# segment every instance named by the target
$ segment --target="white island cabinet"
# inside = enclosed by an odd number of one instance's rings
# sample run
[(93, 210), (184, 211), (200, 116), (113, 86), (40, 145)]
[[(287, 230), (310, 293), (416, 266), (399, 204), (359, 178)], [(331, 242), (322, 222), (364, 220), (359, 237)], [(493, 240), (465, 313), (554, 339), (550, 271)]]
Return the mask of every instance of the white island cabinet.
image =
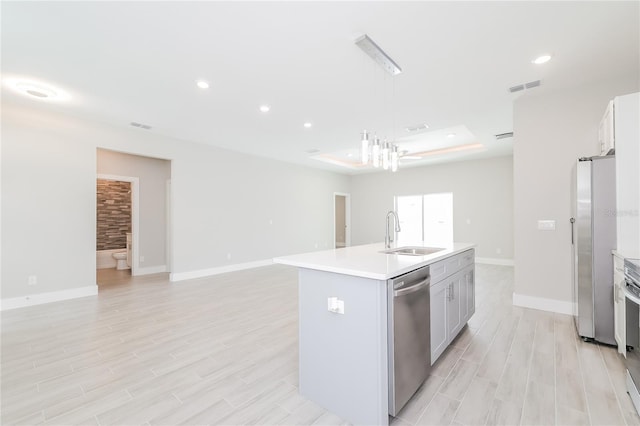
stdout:
[(474, 275), (475, 271), (474, 250), (468, 250), (460, 254), (435, 263), (430, 266), (431, 272), (431, 292), (430, 296), (431, 312), (431, 365), (435, 362), (461, 330), (475, 311), (475, 286)]
[[(298, 297), (299, 301), (299, 393), (352, 424), (386, 425), (393, 410), (390, 400), (394, 388), (393, 355), (389, 342), (395, 341), (389, 321), (394, 290), (392, 279), (429, 265), (431, 285), (428, 298), (424, 298), (424, 303), (432, 309), (424, 318), (431, 323), (424, 327), (424, 334), (439, 335), (442, 326), (443, 342), (438, 349), (438, 356), (461, 329), (476, 309), (473, 277), (474, 253), (473, 244), (456, 243), (451, 247), (426, 255), (411, 256), (382, 253), (385, 249), (383, 244), (371, 244), (277, 258), (273, 262), (299, 267)], [(434, 352), (425, 347), (425, 353), (420, 355), (428, 369)], [(429, 298), (441, 300), (444, 305), (434, 306)], [(438, 289), (444, 289), (444, 293), (440, 294)]]

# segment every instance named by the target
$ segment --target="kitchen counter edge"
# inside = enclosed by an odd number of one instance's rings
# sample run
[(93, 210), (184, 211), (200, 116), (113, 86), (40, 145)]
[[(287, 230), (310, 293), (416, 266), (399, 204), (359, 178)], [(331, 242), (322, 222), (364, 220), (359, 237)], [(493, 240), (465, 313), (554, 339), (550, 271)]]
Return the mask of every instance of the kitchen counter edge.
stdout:
[[(382, 243), (363, 245), (273, 258), (274, 263), (303, 268), (378, 280), (387, 280), (404, 274), (476, 247), (474, 243), (456, 243), (451, 247), (430, 255), (422, 256), (410, 256), (379, 253), (386, 249)], [(405, 246), (427, 246), (419, 244), (403, 244), (393, 248)], [(365, 265), (362, 260), (366, 257), (370, 259)], [(385, 267), (381, 267), (384, 261)]]

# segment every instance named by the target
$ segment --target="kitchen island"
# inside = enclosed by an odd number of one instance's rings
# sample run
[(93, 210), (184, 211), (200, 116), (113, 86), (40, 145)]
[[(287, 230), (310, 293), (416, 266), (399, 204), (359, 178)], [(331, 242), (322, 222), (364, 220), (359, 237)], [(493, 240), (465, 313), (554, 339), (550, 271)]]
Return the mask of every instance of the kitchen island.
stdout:
[[(299, 267), (299, 390), (302, 395), (316, 402), (337, 415), (354, 424), (385, 425), (389, 423), (389, 414), (401, 408), (394, 405), (394, 377), (393, 330), (389, 322), (393, 296), (392, 279), (429, 266), (430, 287), (427, 300), (426, 339), (432, 343), (425, 351), (423, 360), (426, 369), (432, 364), (466, 323), (475, 310), (474, 286), (473, 282), (474, 244), (459, 243), (426, 255), (404, 255), (384, 253), (384, 244), (380, 243), (336, 249), (277, 258), (273, 262)], [(409, 244), (418, 254), (423, 244)], [(408, 245), (399, 243), (391, 249)]]

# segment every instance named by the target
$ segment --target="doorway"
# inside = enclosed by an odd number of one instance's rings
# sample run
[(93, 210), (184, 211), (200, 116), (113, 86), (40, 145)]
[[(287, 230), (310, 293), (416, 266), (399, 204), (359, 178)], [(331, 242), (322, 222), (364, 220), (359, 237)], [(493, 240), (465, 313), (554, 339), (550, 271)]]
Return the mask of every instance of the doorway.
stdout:
[[(111, 175), (107, 174), (97, 174), (98, 182), (103, 181), (118, 183), (128, 183), (130, 190), (130, 220), (131, 242), (125, 246), (127, 250), (131, 249), (129, 256), (131, 269), (129, 273), (133, 276), (138, 275), (139, 263), (139, 249), (138, 245), (139, 241), (139, 177)], [(98, 233), (100, 233), (100, 222), (97, 226)], [(111, 237), (106, 234), (105, 239)], [(98, 209), (98, 216), (100, 215), (99, 208)], [(101, 243), (98, 241), (97, 247)], [(99, 240), (98, 236), (95, 238)]]
[[(171, 241), (171, 160), (142, 156), (97, 148), (97, 167), (96, 174), (99, 179), (107, 179), (123, 182), (131, 182), (131, 228), (127, 231), (124, 223), (119, 229), (116, 225), (112, 233), (119, 237), (126, 232), (129, 241), (127, 253), (127, 265), (131, 266), (130, 275), (128, 270), (117, 270), (117, 262), (110, 268), (116, 270), (119, 275), (107, 278), (115, 283), (119, 278), (125, 278), (125, 271), (129, 278), (123, 281), (132, 282), (130, 277), (171, 272)], [(104, 278), (104, 271), (100, 269), (98, 284), (102, 284), (99, 279)], [(115, 253), (113, 257), (121, 261), (123, 255)], [(122, 261), (119, 266), (126, 268)]]
[(350, 194), (342, 193), (334, 193), (334, 248), (340, 248), (350, 246), (351, 242), (350, 221)]

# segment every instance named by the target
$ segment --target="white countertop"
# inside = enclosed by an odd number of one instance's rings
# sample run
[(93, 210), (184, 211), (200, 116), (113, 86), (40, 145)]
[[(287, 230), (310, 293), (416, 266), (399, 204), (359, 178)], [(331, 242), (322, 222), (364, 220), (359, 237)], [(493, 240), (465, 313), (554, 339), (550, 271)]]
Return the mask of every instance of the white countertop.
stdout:
[[(399, 255), (380, 253), (385, 250), (384, 242), (365, 245), (355, 246), (274, 258), (274, 263), (282, 264), (304, 268), (355, 276), (379, 280), (384, 280), (395, 277), (453, 255), (475, 247), (475, 244), (467, 243), (455, 243), (451, 246), (433, 254), (422, 256)], [(400, 242), (392, 244), (391, 248), (395, 248), (407, 246), (416, 247), (431, 247), (427, 245), (413, 242), (409, 243)]]

